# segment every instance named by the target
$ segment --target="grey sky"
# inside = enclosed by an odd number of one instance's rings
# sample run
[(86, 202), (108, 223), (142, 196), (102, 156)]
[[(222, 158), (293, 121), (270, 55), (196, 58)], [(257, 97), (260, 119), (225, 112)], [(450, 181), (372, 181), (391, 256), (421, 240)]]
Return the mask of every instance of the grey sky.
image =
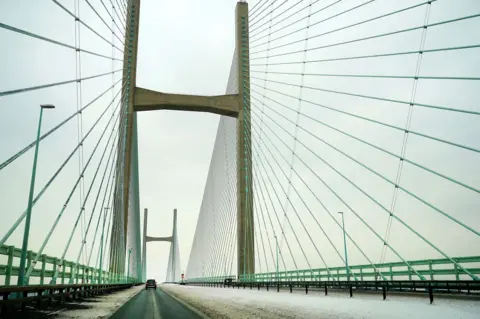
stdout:
[[(234, 47), (234, 13), (236, 1), (164, 1), (142, 0), (137, 79), (137, 86), (166, 92), (211, 95), (225, 93)], [(182, 266), (186, 268), (206, 181), (219, 121), (219, 115), (163, 111), (139, 114), (140, 206), (149, 208), (148, 234), (152, 236), (170, 235), (173, 209), (178, 208), (178, 229)], [(9, 46), (0, 52), (0, 91), (75, 78), (75, 51), (0, 29), (0, 39)], [(43, 133), (76, 111), (75, 83), (62, 86), (0, 98), (0, 159), (1, 163), (35, 138), (39, 103), (54, 103), (58, 109), (44, 113)], [(405, 164), (401, 184), (477, 230), (480, 226), (479, 195)], [(396, 210), (398, 214), (451, 256), (478, 255), (479, 238), (417, 202), (400, 193)], [(0, 5), (0, 22), (74, 45), (74, 21), (52, 1), (3, 1)], [(407, 158), (480, 189), (478, 154), (410, 136), (406, 154)], [(415, 107), (411, 129), (479, 149), (479, 117)], [(33, 150), (0, 172), (1, 234), (5, 232), (26, 207)], [(301, 98), (402, 127), (406, 125), (407, 106), (304, 89)], [(413, 79), (365, 79), (306, 76), (303, 85), (321, 88), (409, 101)], [(415, 102), (480, 111), (479, 81), (420, 80)], [(76, 155), (34, 209), (30, 245), (35, 252), (61, 208), (78, 174), (78, 158)], [(395, 153), (400, 153), (403, 134), (304, 103), (300, 104), (302, 112)], [(297, 154), (349, 202), (353, 208), (383, 236), (385, 231), (387, 214), (334, 173), (297, 142)], [(395, 57), (311, 64), (306, 65), (305, 73), (414, 75), (417, 55)], [(298, 138), (370, 193), (389, 209), (394, 188), (302, 131), (298, 131)], [(305, 59), (310, 60), (402, 51), (419, 50), (420, 30), (379, 39), (308, 52)], [(395, 181), (398, 160), (345, 137), (302, 117), (300, 125)], [(307, 41), (309, 48), (421, 25), (425, 14), (424, 6), (398, 15)], [(382, 245), (297, 159), (294, 166), (332, 213), (346, 211), (347, 229), (374, 262), (378, 262)], [(77, 122), (73, 120), (43, 142), (40, 150), (36, 194), (77, 144)], [(478, 76), (480, 72), (478, 49), (424, 54), (420, 75), (451, 76)], [(479, 18), (427, 29), (425, 49), (479, 44)], [(352, 12), (309, 28), (309, 37), (415, 4), (422, 1), (376, 1)], [(439, 258), (439, 254), (394, 223), (390, 241), (408, 259)], [(480, 13), (480, 2), (444, 0), (432, 3), (429, 23)], [(48, 255), (60, 256), (80, 206), (77, 190), (45, 251)], [(330, 267), (342, 264), (292, 189), (292, 200)], [(292, 180), (337, 247), (342, 248), (341, 232), (298, 178)], [(148, 243), (147, 275), (161, 280), (165, 277), (169, 247), (167, 243)], [(293, 211), (291, 206), (287, 212), (313, 267), (324, 267)], [(111, 60), (82, 54), (82, 77), (112, 71)], [(260, 113), (264, 82), (252, 78), (252, 87), (254, 144), (260, 124)], [(81, 47), (110, 56), (111, 46), (83, 27), (81, 31)], [(82, 83), (84, 105), (112, 84), (112, 77), (108, 76)], [(112, 98), (110, 91), (83, 114), (84, 135)], [(110, 40), (110, 32), (83, 1), (79, 0), (81, 18)], [(365, 2), (353, 0), (342, 2), (312, 16), (311, 24)], [(299, 269), (309, 268), (289, 228), (285, 237), (292, 245)], [(252, 60), (267, 52), (251, 55), (252, 76), (264, 79), (264, 66), (265, 60)], [(298, 106), (298, 100), (267, 91), (267, 97), (283, 102), (295, 110)], [(301, 64), (269, 66), (269, 71), (301, 73)], [(268, 79), (300, 85), (300, 76), (269, 74)], [(267, 83), (268, 88), (299, 97), (299, 88)], [(84, 163), (102, 130), (96, 129), (84, 145)], [(292, 148), (294, 140), (264, 116), (264, 121)], [(264, 126), (264, 131), (290, 162), (291, 152)], [(76, 259), (80, 245), (79, 226), (66, 259)], [(303, 61), (303, 53), (271, 58), (270, 62)], [(294, 134), (294, 127), (265, 106), (264, 111)], [(6, 244), (20, 246), (23, 230), (22, 223)], [(306, 38), (303, 31), (271, 44), (275, 46)], [(266, 100), (267, 105), (295, 121), (295, 113)], [(99, 159), (97, 153), (85, 177), (85, 193)], [(368, 262), (349, 244), (351, 264)], [(304, 41), (269, 53), (283, 53), (304, 49)], [(275, 26), (275, 30), (306, 15), (306, 10)], [(306, 19), (271, 37), (276, 37), (306, 25)], [(312, 13), (335, 1), (313, 1)], [(98, 179), (85, 210), (90, 214), (98, 183)], [(283, 243), (282, 249), (289, 269), (294, 267)], [(107, 16), (99, 1), (91, 0), (103, 17)], [(286, 190), (288, 183), (276, 167), (276, 172)], [(75, 0), (60, 2), (73, 11)], [(288, 176), (287, 164), (277, 155), (277, 159)], [(251, 53), (267, 49), (266, 45), (254, 48), (251, 43)], [(271, 230), (262, 227), (262, 232), (272, 240)], [(277, 187), (283, 206), (286, 196)], [(268, 140), (263, 139), (272, 152), (276, 152)], [(391, 252), (386, 260), (399, 260)], [(276, 204), (276, 209), (283, 220), (281, 206)], [(115, 62), (113, 69), (121, 69), (121, 62)], [(102, 128), (109, 119), (105, 117), (98, 128)], [(263, 157), (254, 145), (254, 155)]]

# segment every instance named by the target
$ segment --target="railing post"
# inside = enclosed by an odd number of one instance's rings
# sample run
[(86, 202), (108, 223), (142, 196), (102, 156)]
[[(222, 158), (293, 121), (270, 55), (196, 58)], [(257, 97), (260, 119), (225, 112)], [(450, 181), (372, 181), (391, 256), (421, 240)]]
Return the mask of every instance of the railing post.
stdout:
[(40, 284), (43, 285), (44, 283), (45, 278), (45, 274), (46, 262), (47, 264), (46, 257), (47, 257), (44, 253), (41, 257), (41, 262), (42, 264), (40, 276)]
[[(21, 304), (21, 310), (24, 311), (26, 306), (26, 302), (24, 300)], [(27, 298), (28, 294), (27, 290), (26, 292), (25, 290), (22, 294), (21, 292), (22, 298)]]
[(43, 293), (43, 290), (39, 290), (37, 293), (37, 297), (38, 297), (36, 304), (36, 306), (39, 310), (41, 307), (41, 301), (42, 303), (41, 297)]
[(77, 262), (75, 265), (75, 279), (77, 285), (79, 281), (79, 265)]
[(69, 265), (70, 272), (69, 277), (69, 283), (72, 284), (74, 283), (74, 263), (72, 262), (70, 262)]
[(53, 298), (52, 296), (54, 291), (53, 289), (49, 289), (49, 292), (48, 305), (50, 307), (52, 303), (52, 298)]
[(14, 246), (9, 246), (8, 249), (8, 256), (6, 272), (5, 277), (5, 285), (8, 286), (10, 285), (12, 270), (13, 258), (14, 248), (15, 250)]
[(62, 264), (62, 268), (61, 281), (63, 285), (65, 281), (66, 267), (66, 261), (67, 260), (63, 259)]
[(430, 302), (431, 305), (433, 302), (433, 290), (431, 286), (431, 284), (429, 284), (428, 290)]
[[(53, 264), (52, 270), (53, 268), (53, 272), (55, 272), (58, 266), (57, 263), (58, 265), (58, 259), (55, 257), (54, 257), (53, 262), (52, 266)], [(52, 280), (52, 284), (54, 284), (57, 282), (53, 282)], [(53, 276), (52, 279), (53, 281)]]
[[(28, 269), (31, 265), (33, 258), (33, 253), (30, 249), (28, 252), (27, 250), (27, 262), (26, 269)], [(24, 279), (25, 280), (24, 284), (27, 285), (29, 285), (29, 277)]]
[(432, 260), (429, 260), (429, 266), (430, 278), (433, 282), (434, 278)]

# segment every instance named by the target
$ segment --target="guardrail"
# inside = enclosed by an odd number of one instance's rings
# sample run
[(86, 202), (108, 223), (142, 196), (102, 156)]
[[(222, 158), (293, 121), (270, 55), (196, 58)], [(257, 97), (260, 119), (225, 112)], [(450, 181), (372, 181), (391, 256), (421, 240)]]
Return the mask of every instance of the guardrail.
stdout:
[(109, 293), (128, 288), (143, 283), (137, 283), (133, 284), (72, 284), (17, 286), (9, 286), (11, 287), (0, 286), (0, 317), (3, 317), (6, 312), (10, 310), (24, 310), (27, 305), (40, 309), (46, 307), (51, 306), (53, 301), (64, 302), (77, 300), (97, 295)]
[[(467, 272), (475, 276), (480, 274), (480, 256), (470, 256), (468, 257), (455, 257), (450, 260), (446, 258), (438, 259), (413, 260), (407, 261), (413, 269), (427, 280), (457, 280), (474, 279)], [(295, 281), (334, 281), (347, 280), (346, 268), (343, 264), (342, 266), (285, 271), (249, 274), (239, 276), (238, 280), (249, 282), (256, 281), (263, 282), (267, 281), (272, 282), (282, 281), (286, 282)], [(408, 267), (405, 262), (391, 262), (384, 263), (357, 265), (350, 265), (350, 280), (360, 281), (369, 280), (389, 280), (387, 281), (399, 280), (399, 277), (409, 281), (416, 279), (420, 279), (417, 274)], [(233, 275), (193, 278), (188, 280), (198, 282), (212, 282), (221, 281), (225, 278), (237, 278)]]
[[(394, 262), (373, 264), (355, 265), (350, 265), (350, 280), (358, 280), (362, 281), (369, 278), (376, 280), (397, 280), (402, 277), (409, 281), (416, 279), (422, 279), (418, 275), (424, 276), (426, 280), (458, 280), (473, 279), (467, 272), (475, 276), (480, 274), (480, 256), (470, 256), (468, 257), (455, 257), (450, 260), (446, 258), (438, 259), (412, 260), (407, 262), (418, 274), (408, 267), (405, 262)], [(347, 275), (345, 266), (336, 267), (309, 269), (275, 272), (241, 275), (239, 279), (243, 281), (315, 281), (324, 279), (328, 281), (341, 280), (347, 280)], [(472, 264), (479, 264), (475, 267), (468, 267)]]
[(427, 281), (423, 280), (415, 281), (368, 281), (282, 281), (272, 282), (268, 281), (262, 282), (257, 281), (247, 282), (246, 281), (236, 282), (221, 281), (215, 282), (185, 282), (186, 285), (209, 287), (226, 288), (230, 287), (247, 289), (247, 287), (251, 289), (256, 288), (259, 290), (264, 287), (268, 292), (271, 287), (279, 292), (281, 288), (287, 287), (292, 294), (293, 289), (304, 288), (307, 295), (310, 289), (324, 290), (326, 296), (328, 293), (328, 289), (343, 290), (348, 290), (351, 298), (353, 295), (353, 291), (381, 291), (385, 301), (387, 292), (408, 293), (427, 293), (432, 304), (434, 294), (457, 293), (470, 295), (473, 292), (480, 292), (480, 281), (474, 281), (470, 280), (464, 281), (457, 280), (445, 281)]
[[(40, 269), (34, 269), (29, 277), (36, 277), (40, 279), (40, 285), (45, 284), (48, 279), (53, 278), (56, 268), (60, 268), (58, 281), (62, 284), (66, 284), (66, 280), (69, 284), (94, 283), (105, 283), (109, 284), (116, 283), (137, 282), (136, 278), (130, 277), (128, 278), (122, 274), (114, 273), (103, 270), (101, 271), (94, 267), (88, 266), (65, 260), (61, 261), (59, 258), (41, 254), (39, 258)], [(7, 256), (7, 265), (0, 265), (0, 276), (4, 276), (4, 285), (8, 286), (12, 285), (12, 277), (17, 276), (20, 268), (14, 265), (14, 258), (20, 258), (22, 250), (13, 246), (2, 245), (0, 248), (0, 255)], [(36, 258), (38, 254), (29, 250), (27, 253), (27, 265), (27, 270)]]

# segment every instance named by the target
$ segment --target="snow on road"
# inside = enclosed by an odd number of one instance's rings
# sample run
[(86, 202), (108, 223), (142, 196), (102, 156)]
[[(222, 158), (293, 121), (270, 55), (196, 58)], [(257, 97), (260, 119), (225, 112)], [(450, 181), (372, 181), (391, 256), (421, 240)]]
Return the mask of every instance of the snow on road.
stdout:
[(469, 319), (480, 319), (480, 300), (467, 300), (436, 298), (433, 304), (429, 304), (428, 296), (412, 296), (387, 295), (387, 300), (382, 300), (381, 294), (354, 294), (354, 298), (349, 298), (348, 293), (340, 292), (329, 292), (328, 297), (318, 292), (306, 294), (298, 291), (291, 294), (287, 291), (281, 292), (261, 290), (261, 291), (247, 289), (217, 288), (186, 286), (163, 284), (161, 288), (213, 318), (319, 318), (323, 319), (372, 318), (378, 319), (383, 318), (419, 318), (452, 319), (456, 318)]
[(78, 309), (66, 310), (58, 314), (55, 318), (62, 319), (66, 319), (75, 318), (79, 319), (84, 318), (104, 318), (111, 315), (130, 299), (145, 288), (144, 285), (139, 285), (107, 295), (96, 296), (95, 299), (89, 302), (88, 299), (80, 303), (84, 309)]

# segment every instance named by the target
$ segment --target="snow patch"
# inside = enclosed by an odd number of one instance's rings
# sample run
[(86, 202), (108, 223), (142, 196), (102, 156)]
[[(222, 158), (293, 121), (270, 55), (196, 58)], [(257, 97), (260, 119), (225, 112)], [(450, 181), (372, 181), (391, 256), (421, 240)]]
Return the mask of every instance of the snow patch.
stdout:
[(80, 304), (89, 308), (83, 309), (66, 310), (60, 313), (56, 318), (62, 319), (79, 318), (77, 319), (86, 318), (107, 318), (113, 314), (123, 305), (141, 291), (145, 289), (144, 285), (139, 285), (107, 295), (99, 296), (95, 296), (95, 301), (91, 302), (87, 300)]
[(387, 300), (382, 300), (381, 294), (354, 294), (353, 298), (350, 298), (348, 292), (329, 292), (328, 297), (319, 292), (312, 291), (307, 295), (299, 291), (292, 293), (285, 291), (277, 293), (275, 289), (268, 292), (264, 290), (259, 290), (224, 288), (213, 288), (164, 284), (160, 287), (167, 292), (183, 300), (213, 318), (321, 318), (325, 319), (350, 318), (390, 318), (394, 319), (413, 318), (420, 318), (451, 319), (455, 318), (470, 319), (480, 319), (480, 300), (468, 300), (436, 298), (433, 304), (429, 304), (428, 295), (422, 296), (411, 296), (387, 295)]

